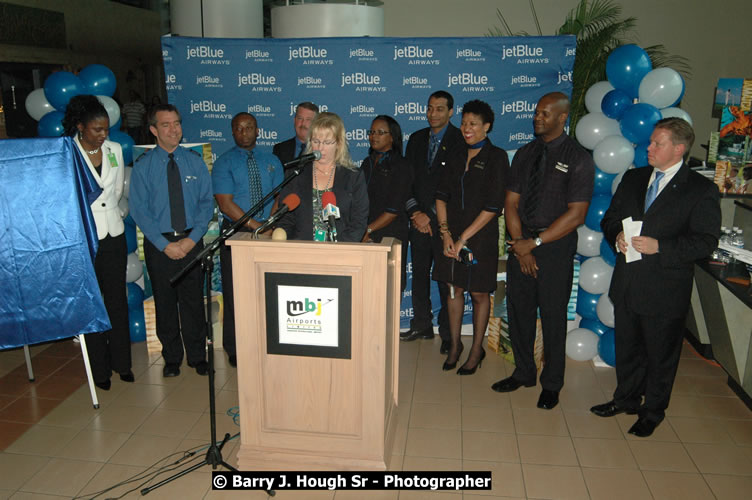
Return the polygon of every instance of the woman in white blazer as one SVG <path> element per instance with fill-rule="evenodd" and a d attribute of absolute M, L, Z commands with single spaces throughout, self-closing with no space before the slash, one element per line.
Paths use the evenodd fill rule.
<path fill-rule="evenodd" d="M 107 140 L 109 129 L 109 119 L 105 108 L 94 95 L 81 95 L 72 98 L 67 106 L 63 123 L 66 134 L 72 137 L 97 183 L 103 192 L 91 205 L 99 241 L 99 245 L 94 264 L 97 278 L 104 303 L 110 319 L 112 330 L 84 335 L 95 385 L 104 390 L 109 390 L 111 386 L 110 377 L 114 370 L 124 382 L 134 382 L 134 376 L 131 370 L 131 359 L 126 282 L 127 247 L 122 216 L 119 205 L 124 186 L 124 162 L 120 144 Z"/>

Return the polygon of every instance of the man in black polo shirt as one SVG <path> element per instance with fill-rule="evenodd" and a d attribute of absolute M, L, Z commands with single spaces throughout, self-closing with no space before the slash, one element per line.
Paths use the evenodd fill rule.
<path fill-rule="evenodd" d="M 435 209 L 435 192 L 450 152 L 455 148 L 465 144 L 459 129 L 450 123 L 454 102 L 453 97 L 447 91 L 436 91 L 429 97 L 426 116 L 430 126 L 412 133 L 406 147 L 405 157 L 413 167 L 413 193 L 406 206 L 410 221 L 409 237 L 412 261 L 412 294 L 413 316 L 409 330 L 400 334 L 401 340 L 412 341 L 418 338 L 430 339 L 434 337 L 432 320 L 433 316 L 430 297 L 431 267 L 435 255 L 442 255 L 443 251 L 439 235 Z M 441 307 L 438 317 L 439 334 L 442 340 L 440 351 L 443 355 L 448 352 L 451 342 L 449 328 L 448 311 L 445 305 L 449 287 L 442 282 L 438 283 Z"/>
<path fill-rule="evenodd" d="M 510 338 L 516 366 L 512 376 L 494 383 L 492 389 L 498 392 L 511 392 L 522 386 L 531 387 L 536 385 L 537 370 L 534 357 L 537 311 L 539 307 L 542 322 L 545 365 L 540 377 L 542 390 L 537 407 L 552 410 L 558 403 L 560 390 L 564 382 L 567 306 L 571 292 L 573 273 L 573 259 L 577 246 L 577 227 L 584 222 L 593 190 L 594 166 L 591 155 L 564 132 L 569 110 L 569 100 L 564 94 L 556 92 L 544 95 L 538 102 L 534 116 L 535 140 L 518 150 L 513 160 L 505 201 L 506 228 L 510 237 L 507 270 L 507 294 Z"/>

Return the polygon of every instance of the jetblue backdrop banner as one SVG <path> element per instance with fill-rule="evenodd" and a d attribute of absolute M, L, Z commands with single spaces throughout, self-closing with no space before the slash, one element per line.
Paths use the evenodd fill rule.
<path fill-rule="evenodd" d="M 571 96 L 571 79 L 576 43 L 575 36 L 534 37 L 418 38 L 230 39 L 168 37 L 162 39 L 168 101 L 181 110 L 185 142 L 210 142 L 215 159 L 234 145 L 230 124 L 232 116 L 244 110 L 256 116 L 259 128 L 258 147 L 269 152 L 273 145 L 294 136 L 293 119 L 296 103 L 312 100 L 322 110 L 336 113 L 344 119 L 352 158 L 358 162 L 367 156 L 368 146 L 367 132 L 374 117 L 380 114 L 391 115 L 401 124 L 406 144 L 410 133 L 427 126 L 426 115 L 428 95 L 438 90 L 450 91 L 455 101 L 453 123 L 459 126 L 462 104 L 473 99 L 483 99 L 493 107 L 496 117 L 490 137 L 494 144 L 511 152 L 533 139 L 532 117 L 538 99 L 547 92 L 560 91 Z M 407 309 L 402 318 L 412 316 Z"/>

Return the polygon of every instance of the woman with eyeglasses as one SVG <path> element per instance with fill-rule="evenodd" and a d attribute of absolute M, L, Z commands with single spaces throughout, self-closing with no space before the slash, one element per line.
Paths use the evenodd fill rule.
<path fill-rule="evenodd" d="M 301 173 L 282 190 L 279 199 L 284 200 L 291 193 L 297 194 L 300 200 L 300 205 L 281 219 L 277 226 L 286 231 L 288 239 L 323 241 L 360 242 L 366 229 L 369 205 L 366 185 L 362 174 L 350 157 L 344 124 L 338 115 L 328 112 L 321 112 L 310 125 L 307 148 L 304 153 L 318 151 L 322 154 L 319 159 L 305 165 Z M 326 201 L 338 207 L 340 216 L 335 221 L 334 228 L 330 228 L 329 223 L 323 212 L 327 205 Z"/>
<path fill-rule="evenodd" d="M 492 145 L 487 136 L 493 127 L 494 114 L 490 106 L 482 101 L 474 100 L 464 104 L 460 129 L 467 147 L 455 149 L 449 160 L 436 192 L 436 212 L 443 248 L 443 257 L 437 258 L 432 277 L 449 285 L 448 309 L 451 339 L 451 347 L 443 366 L 444 370 L 454 370 L 463 350 L 460 335 L 464 306 L 464 291 L 470 292 L 473 308 L 473 338 L 471 350 L 464 365 L 457 370 L 458 375 L 474 374 L 486 356 L 482 344 L 490 313 L 490 294 L 496 287 L 499 230 L 497 220 L 504 206 L 505 183 L 509 169 L 508 156 L 504 150 Z"/>
<path fill-rule="evenodd" d="M 398 123 L 392 116 L 380 115 L 374 119 L 368 132 L 370 145 L 369 156 L 362 161 L 361 166 L 368 188 L 369 207 L 368 224 L 366 231 L 362 238 L 363 242 L 380 242 L 383 237 L 394 237 L 402 243 L 402 257 L 401 284 L 404 292 L 406 276 L 406 264 L 408 240 L 408 220 L 405 206 L 410 194 L 412 183 L 412 172 L 409 164 L 402 154 L 402 132 Z"/>

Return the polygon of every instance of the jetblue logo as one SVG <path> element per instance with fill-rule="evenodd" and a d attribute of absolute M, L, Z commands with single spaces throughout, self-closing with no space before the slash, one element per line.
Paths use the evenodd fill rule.
<path fill-rule="evenodd" d="M 408 120 L 423 120 L 427 111 L 427 104 L 416 102 L 399 103 L 395 102 L 394 107 L 394 116 L 405 115 L 410 115 Z"/>
<path fill-rule="evenodd" d="M 570 71 L 565 73 L 559 72 L 558 73 L 557 85 L 559 85 L 563 83 L 563 82 L 567 82 L 571 83 L 572 81 L 572 71 Z"/>
<path fill-rule="evenodd" d="M 346 139 L 349 141 L 363 141 L 368 139 L 367 129 L 355 129 L 350 131 L 346 132 Z"/>
<path fill-rule="evenodd" d="M 271 113 L 271 108 L 270 106 L 266 106 L 259 104 L 255 104 L 257 105 L 248 105 L 247 110 L 248 113 Z"/>
<path fill-rule="evenodd" d="M 448 87 L 460 85 L 484 85 L 488 84 L 488 77 L 484 75 L 479 76 L 472 73 L 466 73 L 454 74 L 454 75 L 450 73 L 448 76 Z"/>
<path fill-rule="evenodd" d="M 216 85 L 220 83 L 220 81 L 219 77 L 214 77 L 207 75 L 203 75 L 205 76 L 197 76 L 196 83 L 197 84 L 202 84 L 206 85 L 211 84 Z"/>
<path fill-rule="evenodd" d="M 196 47 L 192 47 L 188 46 L 187 51 L 186 59 L 189 60 L 193 58 L 207 58 L 220 59 L 224 58 L 224 53 L 223 49 L 213 49 L 209 46 L 201 45 Z"/>
<path fill-rule="evenodd" d="M 276 76 L 265 76 L 260 73 L 249 73 L 245 75 L 238 73 L 238 87 L 245 85 L 276 85 Z"/>
<path fill-rule="evenodd" d="M 376 60 L 375 54 L 373 50 L 364 49 L 359 47 L 358 49 L 350 49 L 349 54 L 349 58 L 368 59 Z"/>
<path fill-rule="evenodd" d="M 385 92 L 387 87 L 381 86 L 381 77 L 378 75 L 372 75 L 362 72 L 348 74 L 342 73 L 341 76 L 341 87 L 352 85 L 355 86 L 355 91 L 380 92 Z"/>
<path fill-rule="evenodd" d="M 288 61 L 299 59 L 303 60 L 303 64 L 313 64 L 320 65 L 324 64 L 328 65 L 332 65 L 334 62 L 328 59 L 328 53 L 326 49 L 313 47 L 314 46 L 303 46 L 299 47 L 288 47 Z"/>
<path fill-rule="evenodd" d="M 575 57 L 576 55 L 576 48 L 567 48 L 565 53 L 565 57 Z"/>
<path fill-rule="evenodd" d="M 402 86 L 409 86 L 413 88 L 430 88 L 428 78 L 425 77 L 413 76 L 402 77 Z"/>
<path fill-rule="evenodd" d="M 296 113 L 297 104 L 293 103 L 295 102 L 290 102 L 289 112 L 289 116 L 294 116 Z M 328 110 L 328 106 L 324 104 L 318 104 L 319 110 L 319 112 L 327 112 Z"/>
<path fill-rule="evenodd" d="M 375 107 L 362 104 L 354 105 L 350 106 L 350 114 L 352 115 L 356 114 L 376 116 Z"/>
<path fill-rule="evenodd" d="M 200 138 L 210 138 L 214 139 L 223 138 L 223 134 L 221 131 L 211 130 L 213 129 L 203 130 L 204 129 L 200 130 Z"/>
<path fill-rule="evenodd" d="M 513 133 L 509 135 L 509 141 L 512 142 L 516 141 L 521 142 L 528 142 L 534 140 L 534 134 L 530 133 L 530 134 L 522 132 L 516 132 L 518 133 Z"/>
<path fill-rule="evenodd" d="M 227 110 L 226 104 L 222 103 L 216 103 L 211 100 L 204 100 L 195 102 L 191 99 L 190 106 L 190 113 L 192 114 L 196 112 L 213 113 L 225 113 Z"/>
<path fill-rule="evenodd" d="M 303 86 L 307 88 L 326 88 L 326 86 L 323 82 L 322 78 L 311 76 L 303 76 L 297 78 L 297 86 Z"/>
<path fill-rule="evenodd" d="M 508 113 L 533 113 L 536 107 L 536 103 L 523 100 L 519 100 L 511 102 L 502 101 L 501 108 L 501 114 L 502 116 Z"/>
<path fill-rule="evenodd" d="M 278 135 L 277 131 L 268 131 L 262 128 L 258 128 L 258 132 L 259 130 L 258 139 L 265 140 L 274 140 L 274 141 L 278 140 Z"/>
<path fill-rule="evenodd" d="M 422 48 L 418 45 L 407 45 L 409 46 L 402 47 L 394 46 L 394 53 L 393 60 L 406 59 L 411 59 L 407 64 L 423 65 L 430 64 L 434 65 L 439 64 L 439 60 L 433 59 L 434 55 L 433 49 L 429 48 Z"/>
<path fill-rule="evenodd" d="M 467 61 L 486 61 L 481 50 L 476 50 L 469 48 L 464 49 L 458 49 L 456 52 L 456 59 L 463 59 Z"/>
<path fill-rule="evenodd" d="M 549 59 L 544 56 L 543 47 L 532 46 L 525 44 L 517 44 L 519 45 L 510 46 L 502 45 L 502 60 L 516 58 L 516 64 L 548 63 Z"/>
<path fill-rule="evenodd" d="M 512 86 L 516 85 L 520 87 L 539 87 L 542 85 L 538 81 L 537 77 L 529 75 L 523 74 L 521 75 L 513 76 L 510 82 Z"/>
<path fill-rule="evenodd" d="M 168 90 L 182 90 L 183 86 L 182 85 L 177 83 L 177 79 L 175 74 L 167 74 L 165 78 L 165 83 L 167 91 Z"/>
<path fill-rule="evenodd" d="M 267 59 L 271 61 L 270 54 L 268 51 L 259 50 L 258 48 L 253 50 L 247 50 L 245 53 L 245 59 Z"/>

